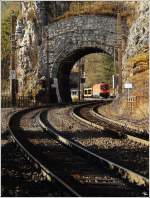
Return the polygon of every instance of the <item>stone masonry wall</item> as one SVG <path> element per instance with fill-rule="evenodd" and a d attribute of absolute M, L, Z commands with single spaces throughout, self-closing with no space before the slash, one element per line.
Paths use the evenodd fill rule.
<path fill-rule="evenodd" d="M 90 53 L 98 51 L 106 53 L 113 56 L 114 52 L 114 47 L 116 40 L 116 18 L 112 16 L 103 16 L 86 15 L 82 16 L 75 16 L 53 23 L 49 25 L 48 33 L 49 39 L 49 60 L 50 76 L 55 80 L 53 85 L 56 89 L 57 97 L 59 102 L 66 100 L 70 100 L 65 96 L 69 94 L 69 90 L 60 94 L 65 87 L 69 87 L 65 79 L 68 78 L 69 82 L 69 78 L 66 74 L 69 72 L 67 68 L 64 67 L 70 67 L 80 58 L 85 55 Z M 46 67 L 46 55 L 43 50 L 43 58 L 41 64 Z M 67 66 L 66 61 L 70 61 L 70 65 Z"/>
<path fill-rule="evenodd" d="M 17 76 L 19 83 L 19 94 L 27 95 L 35 91 L 34 88 L 38 90 L 37 81 L 47 75 L 46 47 L 47 43 L 46 36 L 48 31 L 49 40 L 48 44 L 49 48 L 49 62 L 50 70 L 52 67 L 52 73 L 53 77 L 57 77 L 58 65 L 63 59 L 77 49 L 82 48 L 93 47 L 98 48 L 107 53 L 113 56 L 113 47 L 110 46 L 115 44 L 115 31 L 116 23 L 115 17 L 108 16 L 94 15 L 73 16 L 56 22 L 51 21 L 52 17 L 59 16 L 58 9 L 54 10 L 53 7 L 61 9 L 61 14 L 68 9 L 69 4 L 64 4 L 60 5 L 58 2 L 56 6 L 49 3 L 46 8 L 47 12 L 45 10 L 45 4 L 42 2 L 21 2 L 22 6 L 22 13 L 20 17 L 18 17 L 16 31 L 18 35 L 18 46 L 20 46 L 17 52 L 18 59 L 17 66 Z M 134 87 L 132 95 L 144 95 L 144 97 L 148 97 L 148 19 L 149 8 L 147 0 L 134 4 L 138 5 L 136 14 L 137 18 L 132 23 L 129 30 L 129 36 L 128 36 L 126 49 L 123 58 L 123 83 L 127 82 L 132 82 Z M 46 27 L 44 22 L 50 10 L 53 12 L 48 18 L 50 24 Z M 105 45 L 101 44 L 105 42 Z M 55 52 L 51 52 L 54 50 L 55 48 Z"/>

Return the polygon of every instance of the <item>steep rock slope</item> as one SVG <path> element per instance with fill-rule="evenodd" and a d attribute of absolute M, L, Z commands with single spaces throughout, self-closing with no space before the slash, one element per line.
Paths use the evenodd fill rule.
<path fill-rule="evenodd" d="M 149 25 L 148 18 L 149 14 L 149 10 L 148 1 L 141 1 L 138 6 L 137 9 L 137 14 L 138 18 L 134 21 L 130 29 L 128 38 L 127 45 L 123 59 L 123 80 L 124 82 L 128 81 L 132 82 L 134 87 L 133 94 L 138 95 L 140 96 L 142 93 L 145 98 L 147 96 L 148 92 L 148 63 L 149 59 L 148 54 L 148 48 L 149 28 L 148 30 Z"/>
<path fill-rule="evenodd" d="M 68 7 L 69 3 L 65 2 L 47 2 L 47 4 L 44 2 L 40 2 L 21 2 L 21 6 L 22 8 L 19 15 L 17 19 L 16 34 L 17 44 L 18 48 L 17 53 L 17 67 L 18 91 L 18 95 L 26 95 L 24 96 L 32 95 L 36 95 L 41 88 L 41 87 L 38 83 L 39 80 L 45 78 L 48 69 L 42 66 L 46 65 L 42 61 L 46 61 L 43 56 L 46 52 L 46 45 L 45 34 L 43 27 L 53 20 L 54 20 L 54 17 L 61 15 Z M 45 44 L 41 45 L 43 42 Z"/>
<path fill-rule="evenodd" d="M 134 123 L 143 127 L 143 129 L 148 131 L 148 118 L 149 114 L 148 109 L 148 104 L 149 82 L 149 48 L 148 44 L 149 40 L 149 9 L 148 0 L 138 2 L 136 13 L 135 11 L 136 19 L 132 21 L 131 27 L 130 27 L 127 41 L 127 45 L 124 54 L 122 63 L 123 65 L 122 71 L 123 73 L 123 86 L 125 82 L 132 83 L 133 87 L 129 92 L 130 102 L 128 100 L 127 89 L 123 89 L 123 94 L 114 101 L 113 104 L 106 106 L 99 111 L 109 117 L 110 116 L 116 119 L 122 119 Z"/>

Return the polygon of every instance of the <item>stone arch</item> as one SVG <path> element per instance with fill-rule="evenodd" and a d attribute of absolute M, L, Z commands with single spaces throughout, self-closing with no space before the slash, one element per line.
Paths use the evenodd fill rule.
<path fill-rule="evenodd" d="M 50 74 L 53 79 L 54 83 L 53 82 L 53 87 L 55 87 L 58 100 L 58 102 L 68 102 L 71 100 L 69 92 L 69 89 L 67 80 L 69 80 L 69 76 L 71 69 L 76 61 L 85 55 L 96 52 L 103 52 L 113 56 L 114 52 L 114 47 L 116 40 L 116 18 L 112 16 L 95 16 L 89 15 L 87 16 L 86 15 L 82 16 L 70 17 L 69 19 L 65 19 L 49 26 L 49 45 L 53 50 L 49 51 L 50 63 L 49 65 L 50 69 Z"/>
<path fill-rule="evenodd" d="M 100 52 L 105 53 L 111 56 L 113 53 L 113 49 L 114 48 L 109 49 L 109 52 L 112 52 L 112 53 L 109 53 L 103 50 L 100 46 L 96 45 L 92 45 L 88 46 L 80 47 L 76 46 L 72 46 L 71 50 L 67 52 L 69 53 L 65 53 L 65 51 L 64 51 L 63 55 L 58 56 L 58 57 L 54 63 L 52 71 L 52 75 L 54 79 L 54 86 L 56 89 L 57 98 L 59 103 L 68 102 L 72 101 L 71 100 L 70 93 L 69 80 L 69 76 L 72 68 L 76 61 L 80 59 L 80 58 L 84 56 L 92 53 L 96 53 Z"/>

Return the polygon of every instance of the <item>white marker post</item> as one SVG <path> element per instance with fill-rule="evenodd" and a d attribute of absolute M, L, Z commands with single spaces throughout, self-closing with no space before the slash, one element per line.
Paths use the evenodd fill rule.
<path fill-rule="evenodd" d="M 113 92 L 113 96 L 115 96 L 115 77 L 116 76 L 112 75 L 112 80 Z"/>

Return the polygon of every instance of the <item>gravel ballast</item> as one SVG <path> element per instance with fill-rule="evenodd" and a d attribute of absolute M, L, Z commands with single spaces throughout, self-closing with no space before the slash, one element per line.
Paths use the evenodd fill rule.
<path fill-rule="evenodd" d="M 12 141 L 11 137 L 10 139 L 10 134 L 8 130 L 8 121 L 9 117 L 11 114 L 20 110 L 19 108 L 17 109 L 8 108 L 6 109 L 3 108 L 1 111 L 1 145 L 1 194 L 2 196 L 11 197 L 40 197 L 46 196 L 51 197 L 58 196 L 62 196 L 62 192 L 59 191 L 56 185 L 47 181 L 45 177 L 43 177 L 40 170 L 35 168 L 24 156 L 21 152 Z M 25 127 L 33 128 L 34 127 L 38 127 L 36 120 L 36 118 L 37 114 L 34 114 L 30 113 L 29 116 L 30 117 L 26 116 L 26 120 L 24 124 Z M 33 121 L 27 118 L 32 117 L 34 122 L 31 122 Z M 28 121 L 30 120 L 30 124 Z M 35 133 L 35 130 L 33 130 L 34 132 Z M 32 140 L 35 141 L 37 140 Z"/>
<path fill-rule="evenodd" d="M 85 126 L 81 124 L 73 118 L 71 114 L 72 109 L 71 105 L 70 107 L 55 108 L 50 108 L 48 112 L 48 119 L 51 125 L 64 135 L 67 137 L 72 139 L 80 143 L 85 146 L 89 149 L 96 153 L 109 159 L 125 167 L 135 171 L 136 172 L 148 177 L 148 147 L 138 143 L 132 141 L 127 139 L 118 139 L 110 137 L 102 132 L 100 132 L 96 130 L 89 126 L 89 127 Z"/>

